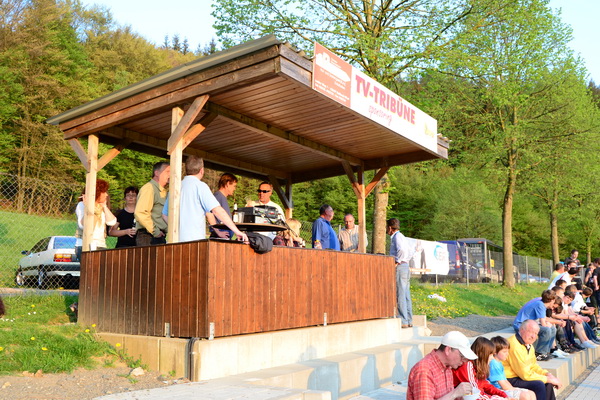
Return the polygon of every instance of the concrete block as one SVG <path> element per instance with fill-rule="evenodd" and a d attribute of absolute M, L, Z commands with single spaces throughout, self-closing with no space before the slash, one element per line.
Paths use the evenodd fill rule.
<path fill-rule="evenodd" d="M 316 350 L 313 345 L 309 340 L 309 332 L 312 328 L 304 329 L 291 330 L 284 335 L 280 335 L 276 334 L 272 335 L 271 364 L 274 365 L 282 365 L 289 364 L 315 358 Z"/>
<path fill-rule="evenodd" d="M 302 396 L 302 400 L 331 400 L 332 398 L 331 393 L 327 391 L 322 391 L 308 390 L 310 391 L 305 391 Z"/>
<path fill-rule="evenodd" d="M 223 377 L 224 376 L 234 375 L 245 371 L 238 371 L 239 361 L 239 350 L 237 336 L 230 338 L 222 338 L 218 340 L 202 340 L 195 343 L 195 349 L 197 356 L 196 368 L 198 369 L 196 375 L 199 380 L 205 380 Z"/>
<path fill-rule="evenodd" d="M 186 372 L 186 349 L 188 340 L 184 339 L 168 338 L 161 338 L 158 359 L 159 364 L 157 370 L 163 374 L 168 375 L 174 373 L 174 377 L 184 377 Z M 194 378 L 192 375 L 192 381 Z"/>

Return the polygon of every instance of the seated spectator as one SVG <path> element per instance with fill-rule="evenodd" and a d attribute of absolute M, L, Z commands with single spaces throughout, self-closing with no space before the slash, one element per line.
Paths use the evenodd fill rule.
<path fill-rule="evenodd" d="M 514 387 L 528 389 L 534 392 L 537 400 L 555 400 L 554 386 L 559 389 L 563 386 L 559 380 L 546 370 L 540 367 L 536 359 L 535 353 L 532 345 L 536 341 L 540 328 L 539 324 L 533 320 L 525 320 L 521 324 L 517 333 L 508 339 L 509 345 L 508 357 L 503 363 L 504 368 L 507 379 Z"/>
<path fill-rule="evenodd" d="M 554 320 L 561 321 L 563 324 L 556 324 L 557 333 L 556 334 L 556 346 L 551 351 L 551 355 L 561 358 L 565 358 L 566 354 L 570 354 L 582 350 L 577 347 L 572 334 L 567 335 L 565 328 L 567 324 L 567 316 L 563 309 L 562 296 L 564 292 L 563 289 L 556 287 L 554 290 L 557 295 L 555 302 L 555 307 L 551 312 L 551 316 Z"/>
<path fill-rule="evenodd" d="M 589 338 L 586 333 L 586 330 L 583 324 L 589 320 L 589 318 L 584 316 L 577 315 L 574 311 L 569 305 L 571 304 L 575 297 L 575 292 L 571 291 L 565 291 L 562 298 L 563 300 L 563 307 L 568 317 L 568 320 L 572 322 L 566 326 L 567 330 L 571 328 L 577 336 L 580 342 L 580 345 L 585 348 L 595 348 L 597 347 Z"/>
<path fill-rule="evenodd" d="M 489 339 L 482 337 L 478 337 L 471 346 L 471 350 L 477 355 L 477 359 L 465 362 L 462 366 L 453 371 L 454 379 L 454 384 L 457 385 L 462 382 L 469 382 L 472 386 L 480 391 L 479 399 L 484 400 L 497 400 L 511 397 L 507 393 L 492 385 L 487 379 L 490 371 L 489 364 L 493 357 L 495 350 L 495 346 Z"/>
<path fill-rule="evenodd" d="M 570 311 L 576 315 L 580 316 L 582 320 L 582 326 L 586 336 L 588 338 L 596 345 L 600 344 L 600 339 L 598 339 L 593 329 L 590 324 L 592 322 L 593 314 L 591 315 L 585 314 L 580 312 L 583 307 L 586 307 L 584 298 L 576 289 L 576 285 L 569 285 L 565 291 L 565 293 L 569 292 L 574 295 L 573 300 L 569 305 Z M 579 304 L 574 304 L 577 300 Z"/>
<path fill-rule="evenodd" d="M 535 395 L 531 390 L 520 388 L 516 388 L 507 380 L 502 362 L 508 358 L 509 348 L 509 343 L 503 336 L 498 336 L 491 338 L 491 340 L 495 347 L 495 353 L 493 358 L 490 362 L 489 367 L 490 371 L 488 379 L 493 386 L 504 391 L 508 397 L 520 400 L 535 400 Z"/>
<path fill-rule="evenodd" d="M 451 331 L 442 337 L 441 345 L 423 358 L 412 367 L 408 379 L 407 400 L 452 400 L 471 393 L 472 387 L 470 383 L 464 382 L 454 386 L 452 370 L 458 368 L 466 361 L 478 358 L 469 347 L 469 339 L 459 331 Z"/>
<path fill-rule="evenodd" d="M 297 247 L 305 247 L 305 241 L 300 237 L 299 233 L 301 222 L 295 219 L 288 219 L 287 224 L 290 229 L 283 231 L 278 232 L 274 240 L 273 239 L 273 244 L 278 246 Z"/>
<path fill-rule="evenodd" d="M 566 281 L 562 279 L 558 279 L 556 282 L 556 286 L 555 284 L 554 288 L 558 287 L 562 289 L 563 291 L 565 290 L 567 286 L 567 282 Z"/>
<path fill-rule="evenodd" d="M 560 262 L 555 265 L 554 270 L 551 275 L 550 277 L 550 281 L 552 281 L 559 275 L 565 272 L 565 266 L 563 262 Z"/>
<path fill-rule="evenodd" d="M 561 279 L 567 282 L 567 286 L 571 284 L 574 277 L 578 274 L 580 269 L 573 260 L 571 263 L 567 265 L 566 272 L 563 273 L 554 278 L 555 279 L 549 283 L 548 289 L 550 289 L 555 286 L 557 286 L 557 281 Z"/>
<path fill-rule="evenodd" d="M 575 298 L 571 304 L 571 306 L 576 313 L 586 316 L 590 318 L 589 326 L 595 327 L 595 311 L 596 311 L 594 307 L 589 307 L 586 302 L 587 299 L 590 298 L 593 293 L 592 289 L 588 287 L 584 287 L 581 293 L 575 291 Z"/>
<path fill-rule="evenodd" d="M 550 359 L 550 351 L 556 335 L 556 329 L 554 325 L 547 320 L 546 310 L 554 307 L 555 300 L 556 296 L 554 292 L 550 290 L 544 290 L 541 297 L 532 299 L 520 309 L 514 321 L 513 326 L 515 332 L 518 332 L 521 325 L 525 320 L 535 320 L 539 325 L 539 337 L 536 343 L 535 350 L 537 358 L 540 362 Z"/>

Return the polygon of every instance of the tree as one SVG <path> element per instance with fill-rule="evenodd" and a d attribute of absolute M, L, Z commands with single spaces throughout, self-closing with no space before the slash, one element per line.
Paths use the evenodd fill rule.
<path fill-rule="evenodd" d="M 552 139 L 547 128 L 554 118 L 565 115 L 561 111 L 572 98 L 552 96 L 565 88 L 562 84 L 567 76 L 581 76 L 581 68 L 567 45 L 570 38 L 570 32 L 551 11 L 546 0 L 519 0 L 506 7 L 503 12 L 486 17 L 487 30 L 476 31 L 467 26 L 466 31 L 471 32 L 467 39 L 456 44 L 456 48 L 441 59 L 440 69 L 449 74 L 459 76 L 472 82 L 474 89 L 464 101 L 472 105 L 470 111 L 471 123 L 479 128 L 479 135 L 473 139 L 482 152 L 477 155 L 493 162 L 496 167 L 495 173 L 504 183 L 504 191 L 502 225 L 504 261 L 504 284 L 510 287 L 514 286 L 513 263 L 513 205 L 519 177 L 525 170 L 536 166 L 540 162 L 539 143 Z M 468 25 L 481 22 L 471 19 L 465 19 L 464 23 Z"/>

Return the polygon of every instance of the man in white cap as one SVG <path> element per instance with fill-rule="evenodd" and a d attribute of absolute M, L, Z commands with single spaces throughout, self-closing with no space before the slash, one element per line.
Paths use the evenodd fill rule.
<path fill-rule="evenodd" d="M 466 360 L 473 360 L 477 358 L 476 354 L 471 350 L 468 338 L 459 331 L 451 331 L 442 337 L 441 344 L 438 348 L 434 350 L 413 366 L 410 372 L 408 382 L 407 400 L 452 400 L 471 393 L 472 385 L 468 382 L 463 382 L 454 387 L 452 370 L 459 368 Z"/>

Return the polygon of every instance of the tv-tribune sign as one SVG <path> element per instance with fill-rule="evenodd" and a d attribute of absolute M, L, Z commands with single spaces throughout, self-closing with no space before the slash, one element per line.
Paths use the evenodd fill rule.
<path fill-rule="evenodd" d="M 352 66 L 315 41 L 312 88 L 317 91 L 421 146 L 437 154 L 437 121 L 398 95 Z"/>

